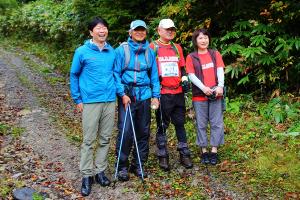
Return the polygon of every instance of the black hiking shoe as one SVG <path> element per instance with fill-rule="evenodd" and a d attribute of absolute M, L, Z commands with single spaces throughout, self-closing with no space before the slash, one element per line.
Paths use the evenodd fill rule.
<path fill-rule="evenodd" d="M 167 157 L 158 157 L 159 162 L 159 166 L 162 170 L 166 171 L 170 171 L 169 158 Z"/>
<path fill-rule="evenodd" d="M 94 181 L 93 177 L 91 176 L 87 177 L 83 177 L 82 180 L 81 195 L 84 196 L 88 196 L 91 192 L 92 185 Z"/>
<path fill-rule="evenodd" d="M 129 180 L 129 177 L 127 168 L 123 168 L 119 171 L 118 172 L 118 180 L 124 182 Z"/>
<path fill-rule="evenodd" d="M 111 182 L 106 176 L 104 172 L 101 172 L 95 175 L 95 181 L 101 185 L 101 186 L 106 187 L 104 186 L 109 186 Z"/>
<path fill-rule="evenodd" d="M 140 178 L 142 178 L 142 170 L 138 167 L 134 167 L 136 166 L 131 165 L 129 169 L 129 171 L 135 175 L 136 176 Z M 143 177 L 146 178 L 148 177 L 148 175 L 143 168 Z"/>
<path fill-rule="evenodd" d="M 210 162 L 209 156 L 210 158 L 210 156 L 208 152 L 205 152 L 201 154 L 201 163 L 204 164 L 209 164 Z"/>
<path fill-rule="evenodd" d="M 212 165 L 216 165 L 218 161 L 218 157 L 217 153 L 211 153 L 210 156 L 210 164 Z"/>
<path fill-rule="evenodd" d="M 186 169 L 190 169 L 193 168 L 193 164 L 191 159 L 190 156 L 186 155 L 184 155 L 180 154 L 180 164 L 186 168 Z"/>

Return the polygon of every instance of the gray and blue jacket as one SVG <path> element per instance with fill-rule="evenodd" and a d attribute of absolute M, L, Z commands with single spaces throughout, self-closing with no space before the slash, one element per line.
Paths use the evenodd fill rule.
<path fill-rule="evenodd" d="M 145 40 L 144 42 L 135 42 L 129 37 L 127 41 L 129 46 L 130 54 L 130 59 L 128 64 L 125 68 L 125 54 L 123 46 L 121 44 L 116 50 L 116 58 L 114 66 L 114 74 L 117 91 L 117 95 L 121 97 L 125 95 L 128 88 L 130 88 L 132 94 L 137 101 L 142 101 L 154 97 L 159 99 L 160 93 L 160 86 L 155 56 L 153 50 L 149 48 L 149 43 Z M 145 58 L 145 52 L 148 47 L 149 49 L 148 59 Z"/>
<path fill-rule="evenodd" d="M 70 85 L 71 95 L 73 99 L 76 104 L 83 103 L 92 103 L 107 102 L 111 102 L 116 100 L 116 89 L 113 74 L 113 66 L 115 59 L 115 51 L 107 42 L 101 51 L 91 40 L 87 40 L 83 45 L 76 49 L 73 59 L 71 68 L 70 73 Z"/>

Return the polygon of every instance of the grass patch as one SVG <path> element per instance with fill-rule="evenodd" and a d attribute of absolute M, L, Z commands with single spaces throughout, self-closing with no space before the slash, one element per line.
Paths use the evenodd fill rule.
<path fill-rule="evenodd" d="M 220 149 L 221 161 L 228 161 L 228 167 L 221 164 L 215 173 L 221 173 L 222 177 L 232 184 L 240 184 L 245 186 L 245 190 L 250 192 L 256 196 L 264 197 L 265 196 L 282 199 L 289 193 L 296 193 L 300 191 L 300 157 L 299 153 L 300 147 L 300 138 L 298 132 L 289 132 L 290 127 L 295 127 L 295 123 L 299 121 L 299 115 L 294 115 L 294 113 L 299 113 L 298 101 L 285 102 L 281 104 L 285 107 L 285 110 L 281 109 L 281 119 L 285 121 L 280 122 L 275 116 L 274 107 L 269 105 L 275 103 L 271 100 L 269 103 L 257 102 L 254 104 L 250 102 L 244 102 L 241 98 L 239 103 L 233 100 L 234 109 L 226 113 L 224 119 L 226 127 L 225 145 Z M 266 113 L 272 113 L 272 115 L 266 115 Z M 264 112 L 260 112 L 263 108 Z"/>
<path fill-rule="evenodd" d="M 280 144 L 273 140 L 271 142 L 261 149 L 260 155 L 250 160 L 249 168 L 256 170 L 258 176 L 257 177 L 258 181 L 264 185 L 271 187 L 275 185 L 280 186 L 279 188 L 285 191 L 295 191 L 300 188 L 300 161 L 299 163 L 300 158 L 297 154 L 297 149 L 294 147 L 286 147 Z"/>
<path fill-rule="evenodd" d="M 63 77 L 46 77 L 48 83 L 50 83 L 52 85 L 56 85 L 60 83 L 65 83 L 65 78 Z"/>
<path fill-rule="evenodd" d="M 31 53 L 36 56 L 40 58 L 47 63 L 51 63 L 54 67 L 53 71 L 54 70 L 58 70 L 64 74 L 65 74 L 69 73 L 70 65 L 70 64 L 72 60 L 72 56 L 76 47 L 68 47 L 57 50 L 57 47 L 53 44 L 51 44 L 43 42 L 33 42 L 30 40 L 25 39 L 27 38 L 22 38 L 22 40 L 15 38 L 18 36 L 12 36 L 10 37 L 0 37 L 1 39 L 0 43 L 4 46 L 7 47 L 5 46 L 11 47 L 8 49 L 14 49 L 15 53 L 16 52 L 15 48 L 12 48 L 16 46 L 21 48 L 26 51 Z M 49 70 L 51 71 L 53 69 L 44 69 L 44 73 L 49 73 Z"/>
<path fill-rule="evenodd" d="M 31 82 L 27 77 L 27 76 L 24 75 L 19 73 L 20 72 L 17 72 L 17 76 L 21 83 L 25 86 L 30 89 L 33 89 L 34 87 L 34 86 Z"/>
<path fill-rule="evenodd" d="M 24 128 L 17 127 L 0 123 L 0 134 L 3 135 L 10 135 L 14 137 L 15 138 L 16 138 L 20 137 L 25 130 Z"/>
<path fill-rule="evenodd" d="M 8 199 L 9 195 L 11 194 L 13 189 L 16 188 L 20 188 L 25 186 L 25 183 L 23 181 L 15 180 L 17 179 L 12 179 L 4 175 L 5 176 L 0 179 L 0 198 L 3 199 Z"/>

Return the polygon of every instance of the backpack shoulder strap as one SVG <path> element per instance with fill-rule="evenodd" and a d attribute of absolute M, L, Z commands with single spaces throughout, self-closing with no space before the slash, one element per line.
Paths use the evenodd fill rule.
<path fill-rule="evenodd" d="M 176 52 L 176 57 L 177 55 L 178 59 L 180 58 L 180 54 L 178 49 L 175 43 L 171 41 L 171 45 L 175 52 Z"/>
<path fill-rule="evenodd" d="M 127 42 L 122 42 L 124 43 L 121 43 L 122 48 L 123 46 L 125 57 L 125 65 L 123 70 L 127 68 L 130 60 L 130 51 L 129 46 Z"/>
<path fill-rule="evenodd" d="M 157 42 L 155 41 L 153 41 L 154 47 L 153 51 L 154 51 L 156 57 L 158 57 L 158 52 L 159 46 Z"/>
<path fill-rule="evenodd" d="M 151 66 L 151 65 L 149 57 L 149 47 L 147 47 L 145 51 L 145 57 L 148 68 L 152 67 Z"/>
<path fill-rule="evenodd" d="M 170 43 L 172 47 L 172 49 L 176 52 L 176 56 L 179 58 L 180 58 L 180 54 L 178 49 L 175 43 L 171 41 Z M 155 41 L 153 41 L 154 47 L 154 49 L 153 50 L 157 58 L 158 54 L 158 49 L 160 48 L 157 42 Z"/>
<path fill-rule="evenodd" d="M 152 67 L 151 69 L 151 63 L 149 58 L 150 54 L 149 56 L 150 52 L 148 51 L 150 51 L 150 47 L 147 47 L 145 51 L 145 57 L 147 65 L 148 72 L 147 72 L 149 79 L 151 76 L 151 71 Z"/>

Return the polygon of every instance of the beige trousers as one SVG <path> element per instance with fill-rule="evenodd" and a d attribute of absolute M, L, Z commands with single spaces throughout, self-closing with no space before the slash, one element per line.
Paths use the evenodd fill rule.
<path fill-rule="evenodd" d="M 82 119 L 83 135 L 83 141 L 81 147 L 80 170 L 83 177 L 92 176 L 98 173 L 103 171 L 107 168 L 108 164 L 107 157 L 109 149 L 109 145 L 112 134 L 114 124 L 115 112 L 115 102 L 110 102 L 106 103 L 100 103 L 84 104 L 83 107 Z M 96 144 L 98 146 L 94 149 Z"/>

